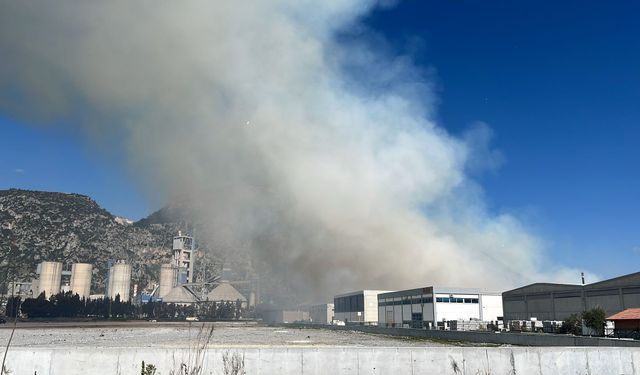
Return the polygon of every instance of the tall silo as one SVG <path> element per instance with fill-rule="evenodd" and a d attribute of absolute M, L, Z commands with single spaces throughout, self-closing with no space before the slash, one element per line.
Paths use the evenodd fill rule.
<path fill-rule="evenodd" d="M 171 264 L 162 264 L 160 272 L 160 283 L 158 291 L 158 297 L 162 298 L 168 294 L 177 284 L 178 272 L 178 268 Z"/>
<path fill-rule="evenodd" d="M 82 298 L 88 299 L 90 295 L 90 291 L 92 275 L 92 265 L 85 263 L 73 263 L 71 271 L 70 287 L 72 292 L 78 294 Z"/>
<path fill-rule="evenodd" d="M 43 261 L 38 267 L 39 270 L 38 295 L 44 291 L 47 298 L 60 292 L 61 284 L 62 270 L 63 266 L 61 262 L 55 262 Z"/>
<path fill-rule="evenodd" d="M 108 297 L 115 299 L 117 295 L 120 295 L 120 300 L 124 302 L 129 301 L 130 297 L 130 292 L 132 269 L 130 264 L 127 264 L 123 261 L 117 261 L 111 268 L 109 272 Z"/>

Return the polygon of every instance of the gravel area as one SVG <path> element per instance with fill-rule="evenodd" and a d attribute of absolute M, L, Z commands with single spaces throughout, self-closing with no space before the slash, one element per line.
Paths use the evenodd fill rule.
<path fill-rule="evenodd" d="M 203 323 L 181 324 L 150 323 L 145 326 L 111 326 L 107 325 L 95 326 L 59 326 L 43 324 L 17 328 L 11 347 L 32 347 L 36 348 L 67 347 L 119 347 L 128 348 L 153 347 L 186 348 L 196 345 Z M 381 335 L 376 335 L 352 331 L 336 331 L 321 329 L 303 329 L 249 325 L 215 324 L 209 347 L 229 347 L 300 346 L 397 347 L 426 346 L 445 346 L 436 342 Z M 0 342 L 6 343 L 10 334 L 10 329 L 0 329 Z M 204 326 L 211 327 L 210 323 Z"/>

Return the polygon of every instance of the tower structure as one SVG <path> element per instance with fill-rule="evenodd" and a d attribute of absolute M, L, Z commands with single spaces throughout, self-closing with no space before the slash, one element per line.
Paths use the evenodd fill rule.
<path fill-rule="evenodd" d="M 88 299 L 90 295 L 91 281 L 93 268 L 91 264 L 85 263 L 73 263 L 71 270 L 70 287 L 71 291 L 77 294 L 82 298 Z"/>
<path fill-rule="evenodd" d="M 132 269 L 130 264 L 128 264 L 123 260 L 116 261 L 110 268 L 109 273 L 107 297 L 114 299 L 119 295 L 120 296 L 120 300 L 124 302 L 129 301 L 130 297 L 130 293 Z"/>
<path fill-rule="evenodd" d="M 177 286 L 178 276 L 178 268 L 173 264 L 162 264 L 160 272 L 160 282 L 158 292 L 158 297 L 162 298 L 169 294 L 173 288 Z"/>
<path fill-rule="evenodd" d="M 61 283 L 63 264 L 60 262 L 43 261 L 38 265 L 37 272 L 39 274 L 38 283 L 38 288 L 35 294 L 39 294 L 44 291 L 47 298 L 60 292 L 61 288 Z"/>
<path fill-rule="evenodd" d="M 194 258 L 195 254 L 193 237 L 183 234 L 180 230 L 177 235 L 173 239 L 174 265 L 178 268 L 178 284 L 188 284 L 193 282 Z"/>

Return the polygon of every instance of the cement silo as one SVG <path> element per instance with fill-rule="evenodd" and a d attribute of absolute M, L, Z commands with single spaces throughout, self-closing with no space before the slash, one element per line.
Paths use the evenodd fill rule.
<path fill-rule="evenodd" d="M 72 263 L 70 284 L 70 288 L 72 292 L 78 294 L 82 298 L 88 299 L 90 294 L 91 281 L 92 277 L 92 265 L 85 263 Z"/>
<path fill-rule="evenodd" d="M 132 269 L 130 264 L 127 264 L 123 261 L 118 261 L 111 267 L 109 272 L 108 293 L 108 298 L 115 299 L 117 295 L 120 295 L 120 300 L 124 302 L 129 301 L 130 297 L 130 293 Z"/>
<path fill-rule="evenodd" d="M 38 269 L 39 276 L 38 289 L 37 293 L 38 295 L 44 291 L 47 298 L 60 292 L 61 284 L 62 270 L 63 266 L 61 262 L 52 262 L 46 261 L 39 264 Z"/>
<path fill-rule="evenodd" d="M 178 268 L 171 264 L 162 264 L 160 272 L 160 282 L 158 292 L 158 297 L 162 298 L 168 294 L 177 284 L 178 272 Z"/>

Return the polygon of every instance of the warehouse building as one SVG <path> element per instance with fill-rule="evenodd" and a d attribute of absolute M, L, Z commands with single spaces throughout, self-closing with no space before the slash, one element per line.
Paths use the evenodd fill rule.
<path fill-rule="evenodd" d="M 268 310 L 262 311 L 260 315 L 265 323 L 272 324 L 292 323 L 296 323 L 309 322 L 309 312 L 297 309 L 283 310 L 276 309 L 272 310 Z"/>
<path fill-rule="evenodd" d="M 609 316 L 629 308 L 635 308 L 640 307 L 640 272 L 585 285 L 569 284 L 537 283 L 512 290 L 503 293 L 503 300 L 505 320 L 529 320 L 533 318 L 540 320 L 563 320 L 573 314 L 578 314 L 598 306 L 603 308 Z"/>
<path fill-rule="evenodd" d="M 309 312 L 309 319 L 311 323 L 316 324 L 330 324 L 334 319 L 334 303 L 326 303 L 322 304 L 306 306 L 302 309 Z"/>
<path fill-rule="evenodd" d="M 220 304 L 228 302 L 235 303 L 240 302 L 242 308 L 247 308 L 247 299 L 235 288 L 231 284 L 226 282 L 222 282 L 215 287 L 212 291 L 208 293 L 207 297 L 207 301 L 211 301 Z"/>
<path fill-rule="evenodd" d="M 439 326 L 444 329 L 443 322 L 457 320 L 497 321 L 502 315 L 502 302 L 500 293 L 482 292 L 478 289 L 456 288 L 445 288 L 430 286 L 428 287 L 378 294 L 378 309 L 379 325 L 390 327 L 421 328 L 428 328 L 433 329 Z"/>
<path fill-rule="evenodd" d="M 378 301 L 377 296 L 382 293 L 386 293 L 389 291 L 373 290 L 363 290 L 334 296 L 334 319 L 347 323 L 374 324 L 378 324 Z"/>

